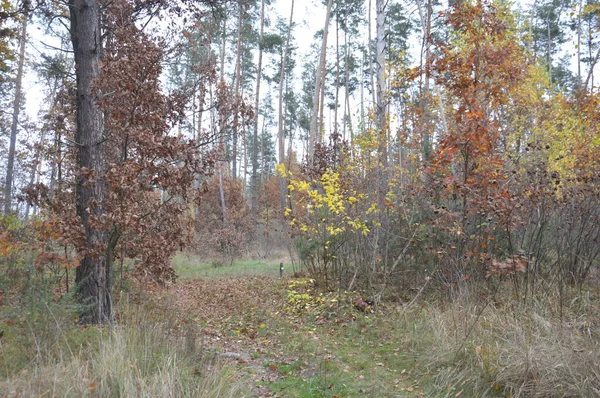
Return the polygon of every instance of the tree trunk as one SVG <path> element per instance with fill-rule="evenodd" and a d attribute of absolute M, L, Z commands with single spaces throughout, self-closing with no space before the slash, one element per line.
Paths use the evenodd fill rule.
<path fill-rule="evenodd" d="M 80 317 L 81 323 L 90 324 L 112 323 L 113 318 L 111 291 L 112 271 L 107 231 L 99 230 L 93 226 L 93 220 L 104 214 L 103 203 L 106 192 L 104 179 L 105 163 L 102 111 L 96 103 L 93 92 L 93 82 L 100 72 L 101 48 L 101 16 L 100 5 L 97 0 L 70 0 L 71 38 L 74 52 L 76 76 L 76 134 L 75 138 L 78 148 L 77 162 L 81 174 L 77 177 L 76 196 L 77 213 L 81 220 L 86 242 L 86 246 L 81 251 L 82 260 L 76 271 L 76 281 L 79 299 L 82 306 Z"/>
<path fill-rule="evenodd" d="M 343 139 L 346 140 L 346 136 L 347 124 L 349 124 L 350 113 L 349 102 L 349 49 L 348 36 L 347 31 L 344 31 L 344 58 L 345 90 L 344 108 L 342 124 L 343 122 Z"/>
<path fill-rule="evenodd" d="M 241 50 L 242 35 L 243 4 L 241 0 L 238 3 L 239 10 L 238 19 L 237 46 L 235 81 L 235 95 L 236 107 L 239 107 L 241 100 L 240 90 L 241 84 L 241 57 L 242 49 Z M 239 121 L 239 111 L 235 110 L 232 137 L 232 172 L 231 174 L 233 179 L 237 179 L 237 148 Z"/>
<path fill-rule="evenodd" d="M 258 169 L 258 120 L 260 100 L 260 88 L 262 71 L 263 45 L 264 24 L 265 10 L 265 0 L 261 0 L 261 17 L 259 39 L 259 55 L 257 73 L 255 107 L 255 112 L 254 127 L 252 141 L 252 163 L 251 186 L 251 218 L 255 226 L 257 225 L 258 201 L 258 183 L 257 179 Z"/>
<path fill-rule="evenodd" d="M 552 47 L 551 46 L 552 41 L 551 30 L 550 19 L 548 16 L 547 25 L 547 38 L 548 42 L 547 47 L 547 57 L 548 71 L 550 82 L 551 85 L 553 83 L 552 72 L 552 62 L 551 51 Z"/>
<path fill-rule="evenodd" d="M 224 224 L 226 220 L 226 205 L 223 182 L 223 160 L 219 160 L 217 163 L 217 169 L 219 185 L 219 195 L 218 200 L 221 207 L 221 219 Z M 222 41 L 220 59 L 221 68 L 220 69 L 220 81 L 222 85 L 224 81 L 225 54 L 226 52 L 227 34 L 227 18 L 225 17 L 223 21 Z M 219 156 L 223 156 L 225 152 L 225 146 L 223 136 L 225 129 L 225 119 L 221 112 L 219 112 L 219 126 L 218 149 Z"/>
<path fill-rule="evenodd" d="M 29 185 L 31 186 L 38 181 L 39 183 L 39 176 L 41 169 L 41 152 L 46 140 L 46 134 L 45 129 L 41 131 L 39 143 L 35 147 L 33 163 L 30 176 Z M 29 219 L 30 205 L 29 201 L 27 201 L 25 209 L 25 220 Z M 34 215 L 36 211 L 34 206 Z"/>
<path fill-rule="evenodd" d="M 338 18 L 336 18 L 336 66 L 335 89 L 335 99 L 334 116 L 333 131 L 336 132 L 338 131 L 338 117 L 339 95 L 339 88 L 340 68 L 339 45 L 339 25 Z"/>
<path fill-rule="evenodd" d="M 280 74 L 279 91 L 278 114 L 278 141 L 279 163 L 282 164 L 285 162 L 285 147 L 283 107 L 283 93 L 285 78 L 285 73 L 289 49 L 294 10 L 294 0 L 292 0 L 291 8 L 285 47 L 282 59 L 282 62 Z M 284 211 L 286 207 L 286 181 L 281 175 L 279 178 L 281 210 Z"/>
<path fill-rule="evenodd" d="M 27 15 L 23 17 L 21 27 L 20 44 L 15 93 L 13 104 L 13 111 L 10 135 L 10 141 L 5 184 L 5 193 L 4 214 L 7 215 L 11 213 L 12 209 L 12 191 L 14 175 L 14 165 L 16 146 L 16 141 L 18 130 L 18 122 L 22 99 L 22 80 L 24 64 L 26 41 L 27 43 L 27 25 L 28 17 Z"/>
<path fill-rule="evenodd" d="M 318 122 L 323 105 L 321 102 L 321 90 L 324 89 L 324 81 L 325 77 L 328 29 L 330 21 L 333 0 L 329 0 L 327 6 L 325 23 L 319 64 L 317 67 L 316 73 L 315 86 L 313 96 L 313 109 L 309 134 L 308 151 L 308 155 L 311 163 L 312 163 L 315 146 L 320 136 L 320 131 L 322 127 Z"/>
<path fill-rule="evenodd" d="M 372 65 L 373 65 L 372 46 L 372 26 L 371 28 L 372 20 L 371 14 L 372 10 L 372 1 L 368 0 L 368 47 L 367 45 L 368 53 L 368 58 L 369 72 L 371 84 L 371 90 L 373 107 L 376 103 L 376 88 L 374 80 L 374 75 Z"/>
<path fill-rule="evenodd" d="M 576 47 L 577 53 L 577 67 L 578 75 L 577 73 L 578 78 L 577 85 L 581 85 L 582 81 L 581 66 L 581 44 L 582 24 L 583 0 L 579 0 L 578 6 L 577 19 L 577 43 Z"/>
<path fill-rule="evenodd" d="M 431 28 L 432 4 L 432 0 L 426 0 L 426 9 L 423 10 L 421 0 L 417 0 L 417 5 L 420 19 L 423 31 L 423 39 L 421 53 L 421 64 L 425 66 L 425 78 L 420 100 L 420 107 L 423 114 L 422 133 L 422 148 L 423 162 L 428 165 L 431 152 L 431 116 L 430 103 L 431 95 L 429 62 L 430 64 L 431 42 Z"/>
<path fill-rule="evenodd" d="M 377 52 L 376 56 L 377 66 L 377 91 L 376 114 L 376 126 L 378 131 L 381 136 L 380 147 L 380 161 L 383 167 L 387 164 L 387 139 L 388 132 L 387 119 L 388 97 L 386 81 L 386 64 L 385 57 L 386 51 L 385 28 L 385 11 L 387 0 L 376 0 L 376 30 Z"/>

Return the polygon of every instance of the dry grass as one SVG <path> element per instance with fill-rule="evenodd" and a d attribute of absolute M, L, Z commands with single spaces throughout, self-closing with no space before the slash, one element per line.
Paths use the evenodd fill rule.
<path fill-rule="evenodd" d="M 175 330 L 162 311 L 132 304 L 124 296 L 119 305 L 120 323 L 112 328 L 80 328 L 56 313 L 51 317 L 55 334 L 51 337 L 45 333 L 39 333 L 35 327 L 30 328 L 29 336 L 18 336 L 3 342 L 0 352 L 4 355 L 19 348 L 34 355 L 16 373 L 10 374 L 6 365 L 2 372 L 4 376 L 0 381 L 0 396 L 15 397 L 39 396 L 74 397 L 98 396 L 107 397 L 226 397 L 240 396 L 232 370 L 202 359 L 200 354 L 193 354 L 186 345 L 184 331 Z M 23 347 L 11 347 L 11 343 L 24 343 Z"/>
<path fill-rule="evenodd" d="M 518 397 L 579 397 L 600 395 L 600 319 L 597 298 L 588 293 L 583 293 L 564 307 L 562 321 L 558 315 L 556 297 L 546 297 L 541 301 L 525 304 L 509 301 L 501 304 L 481 303 L 476 304 L 465 298 L 455 300 L 443 310 L 438 302 L 405 313 L 405 319 L 414 323 L 417 350 L 421 355 L 420 365 L 435 375 L 435 388 L 441 392 L 439 396 L 461 392 L 462 396 L 492 396 L 496 395 Z"/>

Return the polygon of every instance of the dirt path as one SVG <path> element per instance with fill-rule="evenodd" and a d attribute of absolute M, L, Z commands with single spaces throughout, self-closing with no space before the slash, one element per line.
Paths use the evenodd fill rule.
<path fill-rule="evenodd" d="M 252 397 L 276 397 L 269 389 L 269 384 L 282 377 L 281 373 L 268 364 L 292 362 L 293 358 L 286 357 L 282 351 L 277 331 L 271 327 L 271 321 L 281 309 L 283 301 L 283 288 L 280 280 L 267 277 L 232 278 L 205 280 L 201 279 L 185 280 L 170 287 L 167 293 L 168 298 L 178 310 L 178 317 L 195 328 L 195 341 L 199 349 L 213 352 L 214 357 L 237 367 L 252 380 Z"/>
<path fill-rule="evenodd" d="M 350 304 L 343 305 L 329 318 L 324 312 L 299 315 L 288 310 L 295 308 L 289 304 L 286 290 L 289 281 L 271 277 L 231 277 L 219 279 L 193 279 L 183 280 L 153 296 L 165 304 L 165 308 L 176 309 L 177 323 L 190 330 L 191 342 L 197 352 L 235 367 L 248 397 L 308 396 L 331 397 L 362 397 L 366 396 L 385 397 L 423 396 L 418 393 L 404 394 L 417 388 L 408 364 L 397 356 L 400 351 L 395 341 L 386 341 L 387 327 L 380 324 L 380 318 L 359 312 Z"/>

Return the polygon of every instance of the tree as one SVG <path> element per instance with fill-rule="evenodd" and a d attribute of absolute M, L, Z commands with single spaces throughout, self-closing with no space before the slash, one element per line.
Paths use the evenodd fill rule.
<path fill-rule="evenodd" d="M 376 66 L 377 64 L 376 77 L 377 86 L 376 93 L 376 106 L 375 112 L 376 126 L 381 136 L 380 153 L 381 157 L 380 161 L 385 165 L 387 161 L 387 136 L 389 128 L 387 123 L 388 111 L 388 102 L 386 62 L 387 45 L 386 32 L 386 13 L 387 1 L 383 0 L 376 0 Z"/>
<path fill-rule="evenodd" d="M 470 240 L 470 236 L 486 238 L 495 227 L 493 223 L 500 226 L 499 230 L 509 232 L 514 226 L 513 201 L 515 196 L 510 193 L 506 182 L 510 178 L 502 155 L 505 139 L 503 126 L 498 117 L 511 102 L 513 93 L 525 80 L 528 64 L 526 53 L 520 45 L 513 28 L 515 23 L 510 10 L 499 2 L 477 1 L 453 6 L 447 15 L 447 21 L 453 32 L 454 42 L 440 44 L 439 53 L 432 66 L 437 82 L 446 89 L 452 100 L 448 133 L 440 140 L 429 171 L 431 177 L 440 189 L 440 198 L 445 198 L 444 205 L 451 209 L 445 213 L 449 218 L 444 221 L 454 240 L 453 245 L 457 258 L 468 251 L 475 253 L 488 244 L 473 247 L 478 241 Z"/>
<path fill-rule="evenodd" d="M 322 123 L 319 125 L 319 111 L 323 109 L 323 95 L 324 97 L 325 84 L 327 49 L 327 41 L 333 0 L 329 0 L 327 4 L 324 28 L 319 61 L 316 71 L 315 84 L 312 103 L 312 111 L 309 135 L 308 140 L 308 157 L 312 164 L 312 161 L 316 144 L 320 141 L 321 131 L 323 128 Z"/>
<path fill-rule="evenodd" d="M 565 71 L 560 64 L 555 64 L 555 57 L 560 47 L 566 40 L 564 29 L 564 21 L 561 21 L 561 15 L 565 14 L 564 10 L 570 7 L 570 0 L 546 0 L 539 3 L 535 3 L 533 8 L 534 18 L 532 29 L 534 51 L 539 58 L 544 61 L 548 69 L 548 74 L 552 82 L 557 83 L 565 83 L 561 76 Z"/>
<path fill-rule="evenodd" d="M 85 242 L 81 248 L 81 261 L 76 273 L 76 282 L 78 286 L 78 294 L 83 307 L 81 317 L 82 323 L 111 323 L 113 319 L 113 311 L 111 295 L 112 279 L 111 264 L 106 252 L 109 237 L 107 231 L 96 228 L 94 222 L 105 214 L 104 202 L 106 195 L 103 112 L 96 100 L 94 93 L 94 81 L 100 74 L 100 67 L 102 52 L 101 21 L 102 17 L 101 4 L 96 0 L 70 0 L 69 5 L 71 37 L 75 61 L 76 87 L 76 132 L 75 139 L 78 150 L 77 164 L 80 171 L 77 177 L 76 192 L 76 209 L 81 222 Z"/>
<path fill-rule="evenodd" d="M 284 120 L 283 109 L 284 91 L 288 56 L 290 49 L 290 41 L 293 23 L 294 7 L 294 0 L 292 0 L 288 29 L 285 47 L 282 54 L 281 69 L 280 73 L 279 86 L 278 119 L 278 140 L 279 162 L 282 165 L 285 161 L 285 147 L 284 143 L 285 139 L 284 134 Z M 280 199 L 282 211 L 286 209 L 286 199 L 285 195 L 286 189 L 286 185 L 284 177 L 280 176 L 279 184 L 280 186 Z"/>
<path fill-rule="evenodd" d="M 18 132 L 19 115 L 23 99 L 22 96 L 22 83 L 25 55 L 25 49 L 27 41 L 27 31 L 28 15 L 23 15 L 21 23 L 21 28 L 19 42 L 19 54 L 17 70 L 17 74 L 15 80 L 15 92 L 14 96 L 12 120 L 10 132 L 10 139 L 5 185 L 5 191 L 4 214 L 7 215 L 11 213 L 13 192 L 14 166 L 17 136 Z"/>
<path fill-rule="evenodd" d="M 57 225 L 65 238 L 75 246 L 81 259 L 76 276 L 79 297 L 82 303 L 81 321 L 85 323 L 109 323 L 113 317 L 111 300 L 112 264 L 117 255 L 142 259 L 136 271 L 161 283 L 175 277 L 169 262 L 170 255 L 188 242 L 193 232 L 190 207 L 197 201 L 197 177 L 210 175 L 216 159 L 215 153 L 204 148 L 220 138 L 215 135 L 199 135 L 200 141 L 173 133 L 174 127 L 181 123 L 189 98 L 186 91 L 176 91 L 166 95 L 161 92 L 160 78 L 164 53 L 160 46 L 139 28 L 136 22 L 137 9 L 128 0 L 116 1 L 102 9 L 97 2 L 72 1 L 70 19 L 77 80 L 76 117 L 76 161 L 74 166 L 76 218 L 68 205 L 69 189 L 63 189 L 52 202 L 61 220 Z M 233 115 L 232 108 L 244 112 L 239 119 L 246 124 L 252 112 L 231 100 L 228 87 L 221 82 L 216 95 L 219 111 L 226 115 Z M 111 33 L 101 38 L 100 32 L 105 29 Z"/>
<path fill-rule="evenodd" d="M 251 186 L 251 218 L 255 223 L 257 219 L 258 195 L 258 128 L 260 96 L 260 88 L 262 73 L 263 43 L 263 39 L 265 15 L 265 0 L 261 0 L 261 14 L 259 40 L 259 54 L 257 72 L 255 98 L 255 112 L 252 141 L 252 163 Z"/>

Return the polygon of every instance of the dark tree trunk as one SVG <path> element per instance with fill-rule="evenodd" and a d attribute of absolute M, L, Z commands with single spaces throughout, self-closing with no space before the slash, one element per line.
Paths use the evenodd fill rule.
<path fill-rule="evenodd" d="M 113 322 L 113 313 L 111 295 L 111 266 L 108 233 L 94 226 L 94 219 L 104 214 L 103 203 L 106 189 L 104 181 L 105 158 L 103 140 L 103 118 L 102 111 L 97 104 L 93 92 L 93 81 L 99 75 L 101 54 L 100 6 L 97 0 L 70 0 L 71 36 L 75 60 L 77 90 L 76 109 L 77 120 L 76 139 L 78 150 L 77 160 L 80 174 L 77 178 L 76 197 L 76 206 L 83 228 L 86 246 L 82 248 L 82 259 L 76 271 L 76 281 L 79 299 L 82 305 L 80 321 L 86 324 L 103 324 Z"/>

